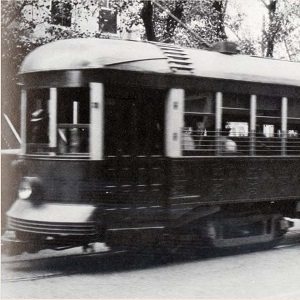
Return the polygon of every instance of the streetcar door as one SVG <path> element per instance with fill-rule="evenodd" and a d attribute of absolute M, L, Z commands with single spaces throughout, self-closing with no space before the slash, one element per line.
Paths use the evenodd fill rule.
<path fill-rule="evenodd" d="M 107 165 L 107 180 L 111 187 L 111 192 L 122 196 L 118 197 L 118 201 L 142 206 L 161 205 L 164 201 L 165 180 L 164 137 L 164 110 L 165 92 L 161 90 L 121 86 L 109 86 L 105 85 L 104 149 L 104 154 Z"/>

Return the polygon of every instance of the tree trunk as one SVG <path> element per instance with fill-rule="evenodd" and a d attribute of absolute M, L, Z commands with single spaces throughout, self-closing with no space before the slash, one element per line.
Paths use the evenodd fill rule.
<path fill-rule="evenodd" d="M 144 5 L 141 11 L 141 17 L 143 21 L 145 27 L 146 35 L 148 41 L 156 41 L 156 38 L 153 23 L 153 6 L 151 2 L 146 0 L 144 1 Z"/>
<path fill-rule="evenodd" d="M 169 15 L 167 21 L 166 27 L 166 31 L 164 35 L 164 41 L 167 42 L 172 42 L 174 35 L 175 30 L 178 24 L 178 23 L 174 18 Z M 186 1 L 175 1 L 175 5 L 174 9 L 171 13 L 180 20 L 182 19 L 184 9 L 184 5 Z"/>
<path fill-rule="evenodd" d="M 267 35 L 267 45 L 266 56 L 269 57 L 273 57 L 274 48 L 276 35 L 278 31 L 278 30 L 275 18 L 276 8 L 277 0 L 270 0 L 270 2 L 268 6 L 267 4 L 269 19 L 269 26 Z"/>
<path fill-rule="evenodd" d="M 216 17 L 214 21 L 215 22 L 216 34 L 218 39 L 224 40 L 228 37 L 227 36 L 225 32 L 224 18 L 223 1 L 221 0 L 217 0 L 213 2 L 212 6 L 216 13 Z"/>

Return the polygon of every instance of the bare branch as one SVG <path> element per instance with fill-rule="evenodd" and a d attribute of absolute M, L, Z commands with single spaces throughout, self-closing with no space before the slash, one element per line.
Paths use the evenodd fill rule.
<path fill-rule="evenodd" d="M 284 44 L 286 49 L 287 55 L 288 53 L 289 60 L 291 60 L 291 56 L 287 43 L 285 38 L 284 40 Z"/>
<path fill-rule="evenodd" d="M 260 0 L 264 5 L 268 10 L 269 8 L 269 7 L 267 3 L 263 0 Z"/>
<path fill-rule="evenodd" d="M 225 25 L 236 37 L 239 41 L 243 41 L 242 40 L 238 34 L 229 24 L 225 24 Z"/>
<path fill-rule="evenodd" d="M 227 9 L 228 1 L 229 0 L 225 0 L 223 8 L 223 14 L 225 14 Z"/>

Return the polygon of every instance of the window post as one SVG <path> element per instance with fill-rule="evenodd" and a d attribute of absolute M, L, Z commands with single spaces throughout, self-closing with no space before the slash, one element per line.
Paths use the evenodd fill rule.
<path fill-rule="evenodd" d="M 250 100 L 250 155 L 253 156 L 255 155 L 256 143 L 256 119 L 257 101 L 257 96 L 255 95 L 251 95 Z"/>
<path fill-rule="evenodd" d="M 27 123 L 26 117 L 27 111 L 27 91 L 23 88 L 22 87 L 21 94 L 21 152 L 23 156 L 26 152 L 26 148 L 27 136 L 26 137 Z"/>
<path fill-rule="evenodd" d="M 89 138 L 90 152 L 90 156 L 91 160 L 104 160 L 104 87 L 103 83 L 91 82 L 90 85 L 90 134 Z"/>
<path fill-rule="evenodd" d="M 220 139 L 222 128 L 222 112 L 223 100 L 223 96 L 222 92 L 217 92 L 216 95 L 216 121 L 215 126 L 216 136 L 215 134 L 216 142 L 216 154 L 219 155 L 221 154 L 221 143 Z"/>
<path fill-rule="evenodd" d="M 174 89 L 169 90 L 166 101 L 165 118 L 165 146 L 166 156 L 173 157 L 178 157 L 182 155 L 182 149 L 181 145 L 182 139 L 182 131 L 184 124 L 184 89 Z"/>
<path fill-rule="evenodd" d="M 286 148 L 287 130 L 287 121 L 288 103 L 288 99 L 287 97 L 283 97 L 282 99 L 281 114 L 281 133 L 282 131 L 281 138 L 281 153 L 282 155 L 286 155 Z"/>
<path fill-rule="evenodd" d="M 50 92 L 49 109 L 49 143 L 50 151 L 53 155 L 54 154 L 56 153 L 57 143 L 57 88 L 50 88 Z"/>

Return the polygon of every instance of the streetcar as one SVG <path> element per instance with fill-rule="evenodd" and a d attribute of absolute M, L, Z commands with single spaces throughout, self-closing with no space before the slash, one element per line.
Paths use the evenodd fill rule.
<path fill-rule="evenodd" d="M 24 251 L 38 251 L 42 249 L 63 249 L 81 246 L 85 248 L 96 242 L 104 243 L 112 249 L 161 248 L 174 249 L 183 245 L 220 248 L 245 247 L 253 245 L 275 246 L 293 224 L 287 218 L 297 218 L 300 214 L 300 63 L 249 56 L 239 54 L 235 44 L 228 42 L 218 43 L 209 50 L 190 49 L 165 43 L 88 38 L 55 41 L 37 48 L 27 56 L 20 67 L 19 80 L 21 87 L 21 154 L 14 164 L 21 178 L 15 201 L 7 213 L 8 243 Z"/>

